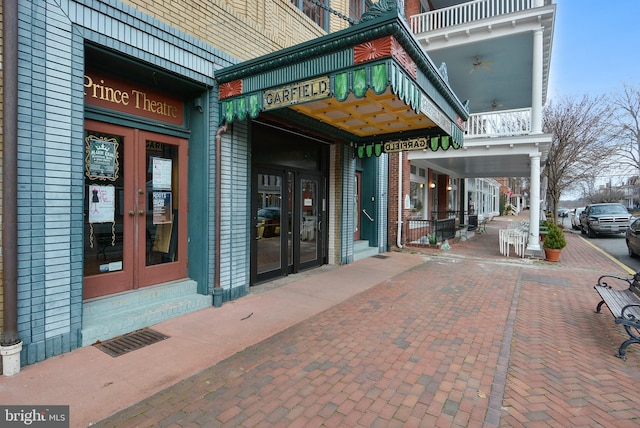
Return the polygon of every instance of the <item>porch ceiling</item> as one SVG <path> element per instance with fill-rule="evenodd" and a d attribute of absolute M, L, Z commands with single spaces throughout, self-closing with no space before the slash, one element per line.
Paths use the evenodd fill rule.
<path fill-rule="evenodd" d="M 408 153 L 408 157 L 412 164 L 425 168 L 430 168 L 456 178 L 526 177 L 531 175 L 531 157 L 540 157 L 541 169 L 547 160 L 552 137 L 550 134 L 533 134 L 535 135 L 518 136 L 501 138 L 499 143 L 492 139 L 477 139 L 467 140 L 464 147 L 460 150 L 445 152 L 416 151 Z"/>
<path fill-rule="evenodd" d="M 371 137 L 432 128 L 437 128 L 436 123 L 420 112 L 416 113 L 414 109 L 393 93 L 390 87 L 380 95 L 368 90 L 365 97 L 357 98 L 354 94 L 350 94 L 346 100 L 341 102 L 334 98 L 330 98 L 293 106 L 291 109 L 297 112 L 359 137 Z"/>

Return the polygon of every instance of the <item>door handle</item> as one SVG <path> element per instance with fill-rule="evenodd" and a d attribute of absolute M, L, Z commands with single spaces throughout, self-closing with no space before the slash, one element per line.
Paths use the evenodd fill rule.
<path fill-rule="evenodd" d="M 144 216 L 145 212 L 144 210 L 140 210 L 139 209 L 138 214 L 142 216 L 143 214 Z"/>
<path fill-rule="evenodd" d="M 129 210 L 128 213 L 130 216 L 134 216 L 135 214 L 135 212 L 133 210 Z"/>
<path fill-rule="evenodd" d="M 370 222 L 374 222 L 374 219 L 367 213 L 366 209 L 362 209 L 362 211 L 366 217 L 367 217 Z"/>

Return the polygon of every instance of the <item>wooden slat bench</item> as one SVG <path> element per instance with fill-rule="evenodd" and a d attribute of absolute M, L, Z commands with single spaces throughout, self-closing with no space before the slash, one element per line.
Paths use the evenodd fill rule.
<path fill-rule="evenodd" d="M 630 338 L 622 343 L 616 356 L 622 359 L 626 359 L 626 350 L 629 345 L 635 343 L 640 343 L 640 271 L 632 277 L 624 278 L 611 275 L 604 275 L 599 278 L 596 286 L 594 287 L 602 299 L 597 305 L 596 312 L 600 313 L 602 307 L 605 303 L 613 315 L 616 323 L 623 325 Z M 618 288 L 614 288 L 610 283 L 616 284 Z"/>

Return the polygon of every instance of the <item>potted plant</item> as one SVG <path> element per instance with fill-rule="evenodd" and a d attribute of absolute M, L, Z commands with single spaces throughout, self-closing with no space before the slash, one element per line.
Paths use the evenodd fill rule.
<path fill-rule="evenodd" d="M 563 232 L 561 228 L 557 225 L 551 222 L 548 227 L 548 233 L 544 241 L 543 245 L 545 252 L 545 257 L 547 261 L 551 261 L 556 262 L 559 260 L 561 250 L 567 245 L 566 240 Z"/>
<path fill-rule="evenodd" d="M 515 206 L 510 203 L 509 203 L 505 206 L 504 215 L 515 215 L 516 213 L 515 214 L 516 209 Z"/>
<path fill-rule="evenodd" d="M 432 245 L 436 245 L 437 243 L 437 235 L 435 233 L 431 233 L 433 234 L 430 234 L 428 238 L 429 238 L 429 244 Z"/>

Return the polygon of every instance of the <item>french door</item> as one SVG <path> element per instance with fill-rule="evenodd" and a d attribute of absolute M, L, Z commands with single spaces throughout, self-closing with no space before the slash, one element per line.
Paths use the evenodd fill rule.
<path fill-rule="evenodd" d="M 134 289 L 186 277 L 187 257 L 187 140 L 175 137 L 88 120 L 85 122 L 84 223 L 84 299 L 92 298 Z"/>
<path fill-rule="evenodd" d="M 282 171 L 256 168 L 253 181 L 254 191 L 252 249 L 252 284 L 293 273 L 322 264 L 323 256 L 325 204 L 321 177 L 292 171 Z"/>

